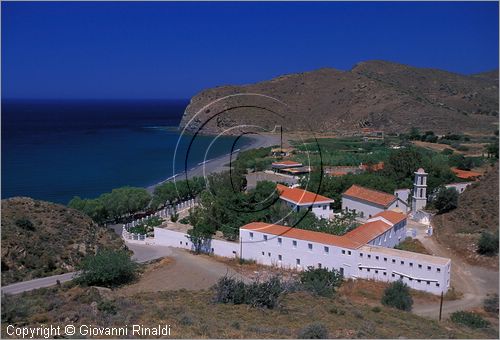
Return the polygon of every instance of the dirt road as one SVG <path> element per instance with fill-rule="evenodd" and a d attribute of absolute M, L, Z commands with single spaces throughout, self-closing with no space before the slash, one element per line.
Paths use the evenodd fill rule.
<path fill-rule="evenodd" d="M 498 271 L 476 266 L 472 266 L 466 263 L 449 249 L 438 243 L 434 237 L 426 237 L 425 232 L 426 226 L 409 220 L 408 227 L 417 229 L 417 237 L 429 252 L 433 255 L 450 258 L 452 261 L 451 284 L 458 291 L 464 294 L 460 300 L 444 301 L 443 306 L 443 317 L 459 310 L 466 310 L 482 306 L 483 301 L 488 293 L 498 293 L 499 281 Z M 419 315 L 435 318 L 439 317 L 439 303 L 422 305 L 416 304 L 413 307 L 413 312 Z"/>
<path fill-rule="evenodd" d="M 140 292 L 149 292 L 184 289 L 189 290 L 195 290 L 206 289 L 214 285 L 222 276 L 227 275 L 248 281 L 249 279 L 236 272 L 228 266 L 205 256 L 198 256 L 181 249 L 174 248 L 170 248 L 170 255 L 155 266 L 145 272 L 137 283 L 127 286 L 120 290 L 119 294 L 134 294 Z"/>

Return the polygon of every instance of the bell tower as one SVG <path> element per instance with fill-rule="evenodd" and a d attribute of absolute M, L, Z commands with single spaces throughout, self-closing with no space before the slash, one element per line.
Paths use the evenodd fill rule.
<path fill-rule="evenodd" d="M 413 191 L 412 202 L 412 212 L 416 212 L 422 209 L 426 206 L 427 202 L 427 195 L 426 191 L 427 187 L 427 177 L 428 175 L 423 168 L 419 168 L 415 173 L 414 187 Z"/>

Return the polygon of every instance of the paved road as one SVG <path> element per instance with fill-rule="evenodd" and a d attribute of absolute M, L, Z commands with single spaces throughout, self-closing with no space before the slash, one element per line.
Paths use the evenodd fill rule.
<path fill-rule="evenodd" d="M 451 284 L 458 291 L 464 294 L 460 300 L 444 301 L 443 306 L 443 315 L 444 317 L 456 311 L 469 309 L 481 306 L 488 293 L 498 293 L 499 277 L 497 271 L 477 266 L 473 266 L 468 264 L 443 245 L 438 243 L 434 236 L 430 237 L 425 236 L 425 226 L 411 221 L 409 226 L 417 229 L 417 237 L 431 254 L 438 256 L 450 258 L 452 261 Z M 438 318 L 439 312 L 439 303 L 434 304 L 425 304 L 421 305 L 415 304 L 413 307 L 413 312 L 419 315 L 435 318 Z"/>
<path fill-rule="evenodd" d="M 57 280 L 61 283 L 69 281 L 73 279 L 76 273 L 77 272 L 73 272 L 31 280 L 17 283 L 2 287 L 1 290 L 3 294 L 16 294 L 41 288 L 49 287 L 57 284 Z M 172 255 L 172 248 L 161 246 L 152 246 L 136 244 L 127 244 L 128 248 L 134 252 L 132 258 L 135 262 L 142 263 Z"/>
<path fill-rule="evenodd" d="M 23 282 L 12 284 L 1 288 L 2 293 L 7 294 L 18 294 L 24 292 L 46 287 L 49 287 L 57 284 L 57 280 L 62 283 L 71 280 L 77 272 L 71 272 L 69 273 L 41 278 Z"/>

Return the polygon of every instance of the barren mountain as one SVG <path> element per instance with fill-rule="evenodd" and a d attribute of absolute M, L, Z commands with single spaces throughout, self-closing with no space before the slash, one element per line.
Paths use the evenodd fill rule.
<path fill-rule="evenodd" d="M 215 133 L 243 124 L 257 125 L 266 130 L 272 130 L 275 125 L 282 125 L 285 131 L 335 132 L 342 134 L 357 132 L 364 127 L 371 127 L 390 132 L 400 132 L 415 127 L 440 133 L 472 131 L 479 132 L 493 132 L 498 118 L 498 80 L 491 76 L 491 71 L 486 75 L 467 76 L 439 70 L 419 68 L 382 61 L 361 62 L 347 72 L 326 68 L 310 72 L 287 75 L 254 84 L 239 86 L 223 86 L 205 90 L 193 97 L 186 110 L 180 125 L 190 131 L 196 131 L 201 128 L 201 133 Z M 244 128 L 230 131 L 236 132 Z"/>
<path fill-rule="evenodd" d="M 436 234 L 439 242 L 444 244 L 460 255 L 466 260 L 471 263 L 498 268 L 498 256 L 490 257 L 478 255 L 476 251 L 478 242 L 481 232 L 486 231 L 497 234 L 499 226 L 499 198 L 498 194 L 499 186 L 499 173 L 498 162 L 488 170 L 488 172 L 480 180 L 467 188 L 459 197 L 458 208 L 442 215 L 436 215 L 433 219 L 436 229 Z"/>
<path fill-rule="evenodd" d="M 100 247 L 116 249 L 124 246 L 123 241 L 115 234 L 109 230 L 98 226 L 88 217 L 82 213 L 64 206 L 47 202 L 34 200 L 30 198 L 18 197 L 1 201 L 2 214 L 1 219 L 2 234 L 1 243 L 1 259 L 2 285 L 9 283 L 74 271 L 76 266 L 85 255 L 94 253 Z"/>

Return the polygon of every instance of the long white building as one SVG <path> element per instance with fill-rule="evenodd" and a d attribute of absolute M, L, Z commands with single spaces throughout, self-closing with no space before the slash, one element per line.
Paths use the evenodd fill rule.
<path fill-rule="evenodd" d="M 256 222 L 245 225 L 240 230 L 241 258 L 256 260 L 258 263 L 302 270 L 310 266 L 337 269 L 347 278 L 363 278 L 387 281 L 404 280 L 411 288 L 437 294 L 448 291 L 450 284 L 451 261 L 450 259 L 387 248 L 399 243 L 406 231 L 406 215 L 390 211 L 386 211 L 376 215 L 365 224 L 342 236 L 338 236 L 329 234 L 266 223 Z"/>

